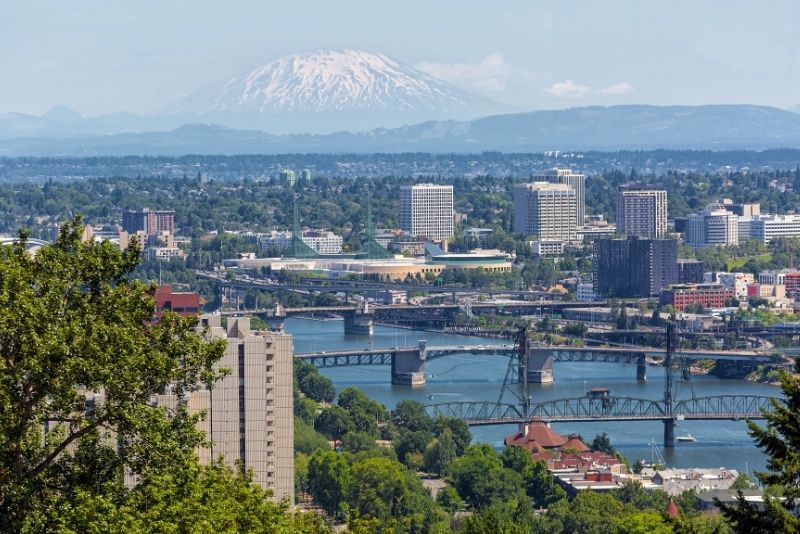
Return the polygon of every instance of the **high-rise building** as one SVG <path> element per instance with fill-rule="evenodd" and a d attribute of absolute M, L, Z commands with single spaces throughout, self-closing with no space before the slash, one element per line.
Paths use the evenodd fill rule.
<path fill-rule="evenodd" d="M 138 232 L 144 232 L 146 236 L 151 236 L 166 233 L 173 235 L 175 230 L 174 217 L 175 212 L 171 210 L 154 210 L 145 209 L 137 211 L 131 210 L 126 210 L 122 212 L 122 230 L 130 234 L 135 234 Z"/>
<path fill-rule="evenodd" d="M 272 490 L 274 499 L 286 497 L 293 503 L 294 483 L 293 399 L 293 357 L 292 336 L 283 333 L 250 331 L 249 318 L 229 318 L 226 327 L 221 327 L 220 315 L 202 315 L 199 329 L 208 328 L 210 336 L 227 340 L 227 349 L 222 359 L 215 364 L 216 369 L 228 369 L 228 375 L 214 383 L 212 390 L 198 392 L 197 396 L 207 395 L 207 401 L 198 406 L 206 411 L 206 427 L 211 443 L 210 450 L 201 451 L 201 459 L 222 457 L 229 466 L 252 470 L 255 483 Z"/>
<path fill-rule="evenodd" d="M 710 203 L 702 213 L 689 215 L 686 225 L 684 242 L 695 249 L 716 246 L 736 245 L 739 241 L 739 217 L 726 209 L 725 205 L 718 203 Z"/>
<path fill-rule="evenodd" d="M 572 187 L 576 191 L 577 213 L 577 227 L 585 225 L 585 187 L 586 175 L 573 172 L 569 169 L 554 168 L 547 171 L 542 175 L 534 176 L 535 181 L 544 181 L 554 183 L 566 184 Z"/>
<path fill-rule="evenodd" d="M 402 186 L 400 192 L 400 223 L 401 229 L 415 236 L 424 236 L 429 239 L 445 241 L 454 234 L 453 186 L 432 184 L 419 184 L 410 186 Z"/>
<path fill-rule="evenodd" d="M 285 169 L 279 172 L 279 176 L 280 182 L 290 187 L 294 187 L 296 180 L 296 173 L 289 169 Z"/>
<path fill-rule="evenodd" d="M 666 235 L 667 227 L 667 191 L 656 187 L 627 185 L 621 186 L 618 190 L 616 209 L 617 228 L 618 232 L 625 235 L 652 238 L 661 238 Z"/>
<path fill-rule="evenodd" d="M 555 184 L 547 182 L 536 182 L 529 184 L 515 184 L 513 191 L 514 217 L 514 232 L 528 236 L 535 236 L 542 240 L 556 240 L 571 241 L 576 239 L 577 219 L 577 193 L 572 187 L 566 184 Z"/>
<path fill-rule="evenodd" d="M 677 259 L 677 240 L 659 240 L 630 237 L 626 239 L 600 239 L 593 242 L 593 271 L 594 292 L 601 297 L 646 297 L 657 296 L 662 288 L 678 282 L 680 276 Z"/>
<path fill-rule="evenodd" d="M 310 185 L 312 180 L 312 175 L 310 169 L 305 168 L 301 172 L 301 180 L 303 185 Z"/>

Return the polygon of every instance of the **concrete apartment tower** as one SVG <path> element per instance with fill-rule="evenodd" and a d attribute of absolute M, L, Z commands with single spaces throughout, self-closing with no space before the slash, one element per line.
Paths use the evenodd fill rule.
<path fill-rule="evenodd" d="M 648 186 L 640 186 L 627 185 L 619 187 L 618 191 L 616 209 L 616 221 L 618 233 L 633 236 L 652 238 L 661 238 L 665 236 L 667 231 L 667 194 L 666 190 Z"/>
<path fill-rule="evenodd" d="M 287 496 L 292 503 L 294 496 L 293 386 L 293 352 L 292 337 L 283 333 L 250 331 L 249 318 L 228 318 L 226 329 L 221 326 L 221 318 L 217 315 L 202 315 L 200 319 L 200 329 L 208 328 L 211 336 L 227 340 L 227 349 L 223 358 L 215 366 L 231 370 L 228 375 L 214 384 L 213 389 L 193 394 L 200 397 L 207 396 L 207 402 L 196 401 L 198 406 L 206 404 L 207 419 L 204 423 L 212 444 L 210 450 L 201 451 L 201 459 L 223 457 L 232 468 L 240 461 L 244 468 L 253 471 L 254 481 L 267 489 L 271 489 L 276 500 Z"/>
<path fill-rule="evenodd" d="M 571 241 L 576 239 L 577 219 L 577 192 L 572 186 L 565 184 L 555 184 L 547 182 L 536 182 L 529 184 L 515 184 L 513 191 L 514 219 L 514 231 L 525 236 L 535 236 L 542 240 L 552 240 Z"/>
<path fill-rule="evenodd" d="M 430 239 L 445 242 L 454 234 L 453 186 L 432 184 L 419 184 L 408 186 L 402 186 L 400 192 L 400 223 L 401 229 L 415 236 L 424 236 Z"/>
<path fill-rule="evenodd" d="M 570 185 L 576 192 L 577 212 L 577 227 L 585 225 L 585 187 L 586 175 L 574 172 L 569 169 L 554 168 L 547 171 L 542 175 L 533 176 L 536 182 L 544 181 L 553 183 Z"/>

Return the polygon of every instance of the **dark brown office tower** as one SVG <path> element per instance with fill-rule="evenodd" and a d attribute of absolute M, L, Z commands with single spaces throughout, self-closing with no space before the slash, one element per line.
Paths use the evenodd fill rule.
<path fill-rule="evenodd" d="M 594 292 L 600 297 L 617 297 L 624 298 L 657 296 L 662 288 L 678 282 L 679 276 L 677 260 L 677 240 L 641 239 L 633 237 L 626 239 L 602 239 L 594 241 L 593 248 Z"/>

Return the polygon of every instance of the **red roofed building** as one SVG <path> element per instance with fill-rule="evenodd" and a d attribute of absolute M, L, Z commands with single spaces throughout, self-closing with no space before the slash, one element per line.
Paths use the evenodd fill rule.
<path fill-rule="evenodd" d="M 666 508 L 666 514 L 673 518 L 677 518 L 679 515 L 679 510 L 675 502 L 671 499 L 670 498 Z"/>
<path fill-rule="evenodd" d="M 200 311 L 200 294 L 192 292 L 172 292 L 171 286 L 167 285 L 159 285 L 156 290 L 154 296 L 156 304 L 156 317 L 161 317 L 164 311 L 171 311 L 183 316 L 197 315 Z"/>
<path fill-rule="evenodd" d="M 548 424 L 535 418 L 516 433 L 505 438 L 504 443 L 507 446 L 517 446 L 522 447 L 532 452 L 541 452 L 542 449 L 551 449 L 558 448 L 566 444 L 570 440 L 566 437 L 558 434 L 551 429 Z"/>

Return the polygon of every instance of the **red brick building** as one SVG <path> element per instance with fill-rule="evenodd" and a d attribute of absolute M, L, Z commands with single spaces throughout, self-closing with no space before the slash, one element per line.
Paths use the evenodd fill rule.
<path fill-rule="evenodd" d="M 156 303 L 156 316 L 160 318 L 164 311 L 171 311 L 183 316 L 197 315 L 200 311 L 200 294 L 192 292 L 172 292 L 171 286 L 167 285 L 159 285 L 156 290 L 154 296 Z"/>
<path fill-rule="evenodd" d="M 794 273 L 787 273 L 785 276 L 785 291 L 786 297 L 793 299 L 797 299 L 800 294 L 800 272 L 796 272 Z"/>
<path fill-rule="evenodd" d="M 719 284 L 681 284 L 669 286 L 671 288 L 662 290 L 660 296 L 660 305 L 672 305 L 677 311 L 682 311 L 691 304 L 697 303 L 701 305 L 705 308 L 721 308 L 725 307 L 728 300 L 734 297 L 734 293 L 733 289 L 728 289 Z"/>

